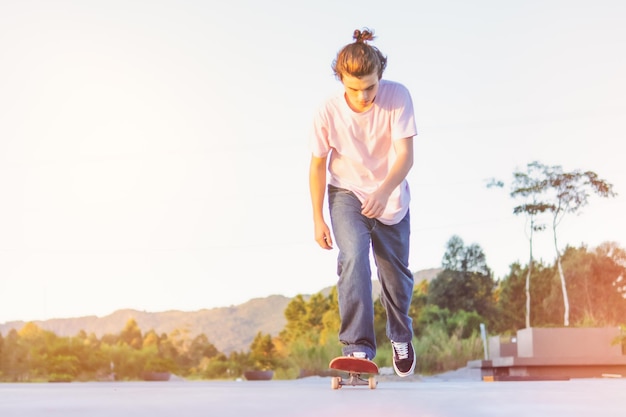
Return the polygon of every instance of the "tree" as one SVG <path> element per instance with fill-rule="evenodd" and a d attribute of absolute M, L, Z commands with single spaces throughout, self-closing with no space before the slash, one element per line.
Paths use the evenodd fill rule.
<path fill-rule="evenodd" d="M 106 374 L 110 367 L 110 362 L 100 348 L 101 343 L 93 332 L 89 334 L 82 330 L 74 337 L 69 339 L 69 352 L 78 359 L 78 366 L 79 374 L 76 376 L 86 380 L 94 378 L 99 374 Z"/>
<path fill-rule="evenodd" d="M 200 363 L 204 358 L 212 358 L 216 356 L 220 353 L 216 347 L 209 341 L 208 337 L 204 334 L 198 335 L 192 340 L 188 354 L 192 364 L 196 365 Z"/>
<path fill-rule="evenodd" d="M 336 341 L 340 329 L 341 323 L 339 309 L 337 286 L 333 286 L 331 291 L 327 299 L 327 308 L 322 317 L 322 330 L 320 334 L 320 345 L 325 345 L 330 343 Z"/>
<path fill-rule="evenodd" d="M 184 373 L 190 372 L 189 371 L 190 362 L 188 358 L 188 354 L 191 344 L 191 339 L 189 329 L 180 329 L 176 328 L 169 333 L 166 340 L 161 339 L 161 345 L 165 348 L 164 352 L 167 351 L 167 356 L 164 357 L 171 359 L 176 365 L 178 371 Z"/>
<path fill-rule="evenodd" d="M 542 175 L 543 167 L 540 163 L 535 161 L 527 164 L 526 172 L 517 171 L 513 173 L 513 178 L 510 195 L 512 198 L 522 200 L 521 204 L 514 207 L 513 212 L 516 215 L 525 214 L 528 223 L 527 236 L 529 243 L 529 261 L 526 273 L 524 292 L 525 296 L 525 327 L 530 328 L 531 302 L 530 284 L 534 261 L 533 252 L 533 243 L 534 233 L 545 230 L 545 224 L 539 222 L 538 217 L 541 214 L 547 212 L 551 206 L 540 201 L 540 197 L 546 190 L 548 182 Z M 502 187 L 503 183 L 499 181 L 492 180 L 488 187 Z"/>
<path fill-rule="evenodd" d="M 428 302 L 428 295 L 429 283 L 427 280 L 423 280 L 416 284 L 414 289 L 410 307 L 409 310 L 409 316 L 413 318 L 412 326 L 414 335 L 419 336 L 423 329 L 419 322 L 420 321 L 415 318 L 419 318 L 426 307 Z"/>
<path fill-rule="evenodd" d="M 152 329 L 145 333 L 143 340 L 142 347 L 142 348 L 155 347 L 159 348 L 160 340 L 158 334 Z"/>
<path fill-rule="evenodd" d="M 270 370 L 276 365 L 277 353 L 271 335 L 259 332 L 251 344 L 250 349 L 250 357 L 255 367 L 260 370 Z"/>
<path fill-rule="evenodd" d="M 297 295 L 287 306 L 284 312 L 287 322 L 286 326 L 280 334 L 281 339 L 287 344 L 294 340 L 305 341 L 309 344 L 316 345 L 320 342 L 326 324 L 329 320 L 328 311 L 331 310 L 331 305 L 336 304 L 336 293 L 326 297 L 320 293 L 314 294 L 307 302 L 302 295 Z"/>
<path fill-rule="evenodd" d="M 479 245 L 475 244 L 465 246 L 462 239 L 454 235 L 447 243 L 447 249 L 442 261 L 443 270 L 428 286 L 428 303 L 437 305 L 442 308 L 448 309 L 454 313 L 460 310 L 470 312 L 474 311 L 484 317 L 491 317 L 493 308 L 493 291 L 495 287 L 491 272 L 487 265 L 485 255 Z"/>
<path fill-rule="evenodd" d="M 530 290 L 530 286 L 523 283 L 530 278 L 519 263 L 515 263 L 510 266 L 510 272 L 499 282 L 499 296 L 497 304 L 498 314 L 498 320 L 496 324 L 496 330 L 500 332 L 515 331 L 523 326 L 526 321 L 526 327 L 529 327 L 530 317 L 529 318 L 530 306 L 524 304 L 529 302 L 530 298 L 528 293 L 524 302 L 523 294 Z M 525 314 L 519 314 L 525 310 Z"/>
<path fill-rule="evenodd" d="M 607 242 L 590 251 L 585 246 L 577 247 L 566 247 L 562 256 L 562 267 L 568 279 L 568 292 L 572 305 L 570 312 L 570 322 L 579 326 L 616 326 L 622 324 L 626 313 L 626 251 L 614 243 Z M 562 303 L 562 293 L 556 265 L 545 265 L 539 261 L 535 261 L 531 289 L 531 321 L 533 326 L 553 327 L 562 324 L 563 309 L 553 307 Z M 514 331 L 523 323 L 522 310 L 523 277 L 529 267 L 516 264 L 511 265 L 510 273 L 500 281 L 500 296 L 498 302 L 498 318 L 497 329 L 501 332 Z"/>
<path fill-rule="evenodd" d="M 564 307 L 563 322 L 565 326 L 569 326 L 570 305 L 565 277 L 561 261 L 561 254 L 557 239 L 557 228 L 566 213 L 579 213 L 582 208 L 588 204 L 590 193 L 594 193 L 601 197 L 611 197 L 616 195 L 611 184 L 600 178 L 595 172 L 575 170 L 570 172 L 564 172 L 561 166 L 548 166 L 536 161 L 528 164 L 526 172 L 515 172 L 511 195 L 514 198 L 523 198 L 524 202 L 514 208 L 514 214 L 526 214 L 530 221 L 529 237 L 530 247 L 530 258 L 526 282 L 526 327 L 530 326 L 530 278 L 533 266 L 532 245 L 533 233 L 542 230 L 546 226 L 536 222 L 537 215 L 544 213 L 550 213 L 551 217 L 553 240 L 556 256 L 556 263 L 560 281 Z M 502 182 L 493 180 L 488 186 L 503 186 Z"/>
<path fill-rule="evenodd" d="M 572 302 L 571 315 L 571 321 L 580 325 L 609 326 L 615 326 L 622 323 L 626 314 L 626 302 L 623 291 L 623 281 L 626 276 L 626 267 L 624 251 L 613 243 L 604 243 L 594 250 L 589 250 L 584 246 L 577 248 L 567 247 L 564 252 L 562 258 L 563 269 L 567 272 L 570 297 Z"/>
<path fill-rule="evenodd" d="M 48 343 L 51 343 L 55 335 L 51 332 L 46 331 L 42 329 L 33 322 L 28 322 L 18 332 L 20 339 L 28 353 L 26 357 L 26 365 L 28 369 L 28 380 L 36 379 L 45 377 L 47 373 L 46 368 L 46 361 L 48 353 Z"/>
<path fill-rule="evenodd" d="M 620 295 L 621 299 L 626 300 L 626 250 L 620 247 L 614 242 L 605 242 L 596 249 L 596 253 L 601 257 L 610 259 L 614 267 L 617 269 L 617 273 L 613 272 L 613 281 L 612 285 Z"/>
<path fill-rule="evenodd" d="M 547 188 L 548 194 L 546 201 L 552 214 L 552 223 L 553 239 L 564 304 L 564 314 L 563 321 L 565 326 L 569 326 L 569 318 L 570 308 L 565 277 L 561 261 L 561 254 L 557 240 L 557 227 L 565 215 L 569 213 L 576 214 L 587 204 L 591 192 L 603 198 L 615 196 L 612 185 L 604 180 L 599 178 L 597 174 L 591 171 L 582 172 L 578 170 L 566 172 L 559 166 L 542 166 L 548 184 Z"/>
<path fill-rule="evenodd" d="M 280 336 L 286 343 L 288 343 L 299 338 L 299 337 L 307 332 L 307 325 L 305 319 L 307 313 L 306 302 L 302 295 L 298 295 L 290 301 L 285 310 L 284 313 L 287 322 L 283 330 L 281 331 Z"/>
<path fill-rule="evenodd" d="M 28 355 L 29 357 L 28 347 L 15 329 L 11 329 L 4 339 L 2 352 L 0 358 L 0 369 L 2 380 L 14 382 L 20 382 L 28 380 L 28 375 L 30 370 L 30 366 L 28 362 Z"/>
<path fill-rule="evenodd" d="M 482 249 L 479 245 L 475 244 L 466 247 L 462 239 L 458 235 L 453 235 L 446 244 L 447 248 L 442 260 L 442 268 L 452 271 L 457 271 L 467 273 L 477 273 L 487 275 L 492 274 L 486 263 L 486 257 Z"/>
<path fill-rule="evenodd" d="M 514 332 L 523 327 L 527 319 L 532 326 L 545 325 L 555 325 L 554 316 L 554 309 L 546 302 L 547 294 L 551 293 L 552 280 L 554 268 L 545 265 L 540 261 L 534 260 L 533 265 L 533 272 L 529 283 L 527 284 L 529 266 L 525 266 L 515 263 L 510 266 L 510 271 L 499 283 L 499 295 L 497 303 L 497 318 L 496 329 L 501 332 Z M 528 290 L 530 295 L 525 299 L 524 294 Z M 530 305 L 526 306 L 527 300 L 530 300 Z"/>
<path fill-rule="evenodd" d="M 112 365 L 112 369 L 115 373 L 115 378 L 121 380 L 134 380 L 142 378 L 147 360 L 145 353 L 143 351 L 136 349 L 125 343 L 119 343 L 115 345 L 103 345 L 102 349 Z"/>
<path fill-rule="evenodd" d="M 169 361 L 176 364 L 179 358 L 178 350 L 174 339 L 169 337 L 166 333 L 162 333 L 158 340 L 158 347 L 159 357 Z M 175 370 L 178 371 L 178 369 Z"/>
<path fill-rule="evenodd" d="M 141 331 L 135 319 L 131 318 L 126 322 L 124 329 L 121 332 L 119 336 L 119 341 L 135 349 L 141 349 L 143 343 L 143 339 Z"/>
<path fill-rule="evenodd" d="M 0 381 L 1 381 L 5 372 L 4 354 L 5 348 L 5 343 L 4 338 L 1 332 L 0 333 Z"/>

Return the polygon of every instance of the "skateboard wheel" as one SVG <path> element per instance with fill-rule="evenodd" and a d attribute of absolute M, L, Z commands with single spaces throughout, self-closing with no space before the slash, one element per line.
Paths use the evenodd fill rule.
<path fill-rule="evenodd" d="M 337 389 L 341 388 L 341 377 L 333 377 L 331 380 L 331 386 L 333 390 L 337 390 Z"/>
<path fill-rule="evenodd" d="M 368 380 L 369 388 L 371 389 L 375 389 L 377 386 L 377 382 L 375 377 L 371 376 Z"/>

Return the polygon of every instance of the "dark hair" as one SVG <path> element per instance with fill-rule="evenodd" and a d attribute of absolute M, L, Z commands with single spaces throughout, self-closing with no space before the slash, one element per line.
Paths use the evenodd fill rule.
<path fill-rule="evenodd" d="M 332 68 L 336 77 L 341 80 L 344 74 L 356 77 L 362 77 L 377 72 L 379 80 L 381 78 L 387 63 L 387 58 L 375 47 L 367 43 L 375 38 L 373 30 L 364 27 L 363 30 L 355 30 L 353 33 L 354 42 L 345 46 L 340 50 L 332 64 Z"/>

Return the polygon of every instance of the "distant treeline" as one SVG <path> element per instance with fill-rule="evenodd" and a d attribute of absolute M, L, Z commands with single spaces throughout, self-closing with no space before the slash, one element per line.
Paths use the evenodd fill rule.
<path fill-rule="evenodd" d="M 39 381 L 135 380 L 149 378 L 156 373 L 168 373 L 191 379 L 231 379 L 241 377 L 247 369 L 273 369 L 276 379 L 326 373 L 329 360 L 341 352 L 337 339 L 339 321 L 336 288 L 329 295 L 317 294 L 307 299 L 302 296 L 295 297 L 283 312 L 288 322 L 277 337 L 258 332 L 248 351 L 222 354 L 203 333 L 193 337 L 186 331 L 176 329 L 168 334 L 157 334 L 154 330 L 142 331 L 134 319 L 130 319 L 119 333 L 105 335 L 100 338 L 82 331 L 72 337 L 61 337 L 30 322 L 0 338 L 0 380 L 16 382 Z M 418 361 L 417 372 L 425 374 L 460 368 L 470 360 L 482 358 L 483 348 L 479 333 L 480 323 L 485 323 L 491 334 L 512 334 L 525 326 L 527 265 L 512 264 L 508 275 L 496 283 L 479 245 L 466 245 L 455 235 L 449 242 L 442 264 L 443 270 L 430 283 L 423 281 L 416 285 L 411 308 Z M 560 259 L 567 280 L 572 326 L 622 326 L 626 324 L 626 252 L 615 244 L 607 243 L 595 249 L 567 247 Z M 531 327 L 556 327 L 562 325 L 563 307 L 560 276 L 557 268 L 534 260 L 528 288 Z M 391 366 L 391 353 L 385 333 L 385 312 L 379 300 L 375 302 L 375 327 L 379 344 L 379 354 L 376 359 L 379 366 Z"/>

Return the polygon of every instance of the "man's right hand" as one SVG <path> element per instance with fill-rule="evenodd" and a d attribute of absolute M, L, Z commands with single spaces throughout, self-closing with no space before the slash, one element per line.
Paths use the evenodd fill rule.
<path fill-rule="evenodd" d="M 333 249 L 333 245 L 331 233 L 329 228 L 325 222 L 315 225 L 315 239 L 319 246 L 324 249 L 328 250 Z"/>

